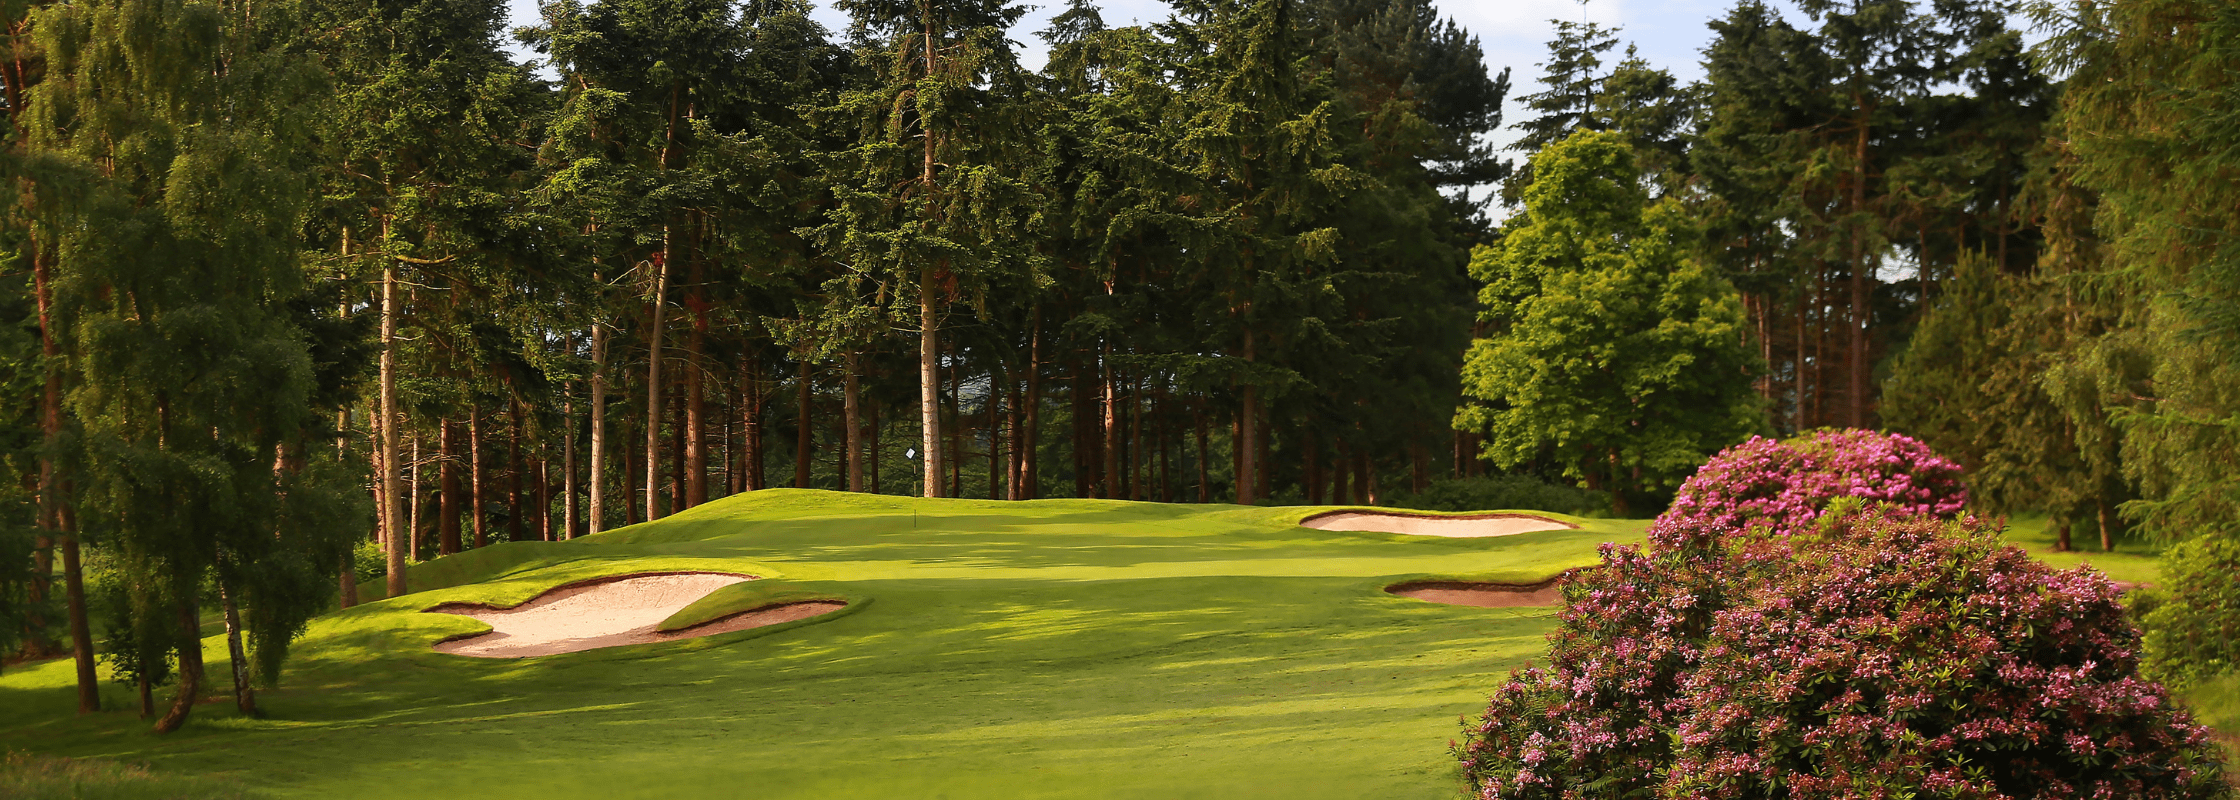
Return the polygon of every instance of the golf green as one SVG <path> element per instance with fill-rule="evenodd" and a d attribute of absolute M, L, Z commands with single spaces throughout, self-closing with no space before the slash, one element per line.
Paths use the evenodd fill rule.
<path fill-rule="evenodd" d="M 1509 669 L 1541 656 L 1555 609 L 1454 607 L 1386 595 L 1383 586 L 1420 577 L 1531 583 L 1592 562 L 1602 541 L 1638 541 L 1645 521 L 1571 520 L 1582 528 L 1474 540 L 1314 530 L 1295 523 L 1327 508 L 1182 505 L 1078 500 L 1011 502 L 924 499 L 769 489 L 712 503 L 662 520 L 570 542 L 502 544 L 413 567 L 411 595 L 321 617 L 297 644 L 283 686 L 260 695 L 267 719 L 239 718 L 228 703 L 204 704 L 184 731 L 157 737 L 130 710 L 75 716 L 67 661 L 44 662 L 0 677 L 0 750 L 126 760 L 163 774 L 225 778 L 275 796 L 363 797 L 1168 798 L 1442 798 L 1457 789 L 1447 743 Z M 679 613 L 670 627 L 794 598 L 847 599 L 849 608 L 815 618 L 715 636 L 514 660 L 436 654 L 433 643 L 485 629 L 484 622 L 421 611 L 445 602 L 520 603 L 556 586 L 601 576 L 696 570 L 760 575 Z M 213 682 L 224 684 L 223 638 L 207 640 Z M 133 707 L 126 686 L 104 687 L 109 709 Z"/>

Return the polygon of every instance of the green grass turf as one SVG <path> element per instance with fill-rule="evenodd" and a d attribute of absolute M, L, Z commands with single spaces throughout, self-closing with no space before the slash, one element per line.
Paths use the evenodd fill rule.
<path fill-rule="evenodd" d="M 2152 585 L 2160 582 L 2159 546 L 2134 538 L 2119 539 L 2113 552 L 2100 551 L 2097 529 L 2080 526 L 2072 530 L 2071 551 L 2055 551 L 2056 534 L 2043 514 L 2012 517 L 2004 536 L 2007 543 L 2022 547 L 2036 559 L 2058 568 L 2068 569 L 2081 565 L 2089 565 L 2105 573 L 2113 580 L 2127 583 Z"/>
<path fill-rule="evenodd" d="M 226 702 L 201 706 L 187 729 L 159 738 L 128 711 L 75 717 L 67 661 L 44 662 L 0 677 L 0 749 L 148 765 L 160 774 L 225 779 L 275 796 L 422 797 L 1107 798 L 1438 798 L 1456 790 L 1447 742 L 1510 668 L 1541 656 L 1554 609 L 1474 609 L 1396 598 L 1379 591 L 1392 582 L 1428 576 L 1534 582 L 1594 561 L 1599 542 L 1639 540 L 1645 521 L 1579 520 L 1582 530 L 1468 540 L 1309 530 L 1293 523 L 1322 509 L 1175 505 L 1076 500 L 1007 503 L 771 490 L 713 503 L 663 520 L 565 543 L 504 544 L 414 567 L 412 595 L 319 618 L 297 646 L 282 688 L 259 695 L 270 719 L 240 719 Z M 518 603 L 559 584 L 605 575 L 685 569 L 748 572 L 768 579 L 680 613 L 672 622 L 788 597 L 848 597 L 849 610 L 787 625 L 696 639 L 507 662 L 434 654 L 431 643 L 484 627 L 462 616 L 417 613 L 440 602 Z M 213 680 L 224 683 L 223 639 L 206 640 Z M 109 686 L 103 701 L 129 709 L 126 687 Z"/>

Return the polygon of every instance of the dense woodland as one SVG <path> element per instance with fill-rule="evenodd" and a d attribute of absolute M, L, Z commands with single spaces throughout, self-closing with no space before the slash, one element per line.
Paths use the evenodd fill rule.
<path fill-rule="evenodd" d="M 575 538 L 771 486 L 1017 500 L 1052 497 L 1243 503 L 1390 503 L 1496 473 L 1587 487 L 1627 515 L 1654 509 L 1707 455 L 1750 436 L 1843 425 L 1908 430 L 1967 464 L 1986 511 L 2044 511 L 2107 542 L 2130 526 L 2166 540 L 2233 535 L 2234 298 L 2230 152 L 2236 11 L 2200 1 L 2048 4 L 1801 0 L 1789 17 L 1752 0 L 1709 22 L 1703 81 L 1686 85 L 1621 45 L 1622 31 L 1561 21 L 1513 146 L 1494 147 L 1512 80 L 1428 0 L 1176 0 L 1168 20 L 1117 28 L 1076 0 L 1043 31 L 1014 30 L 1024 6 L 999 0 L 837 0 L 851 27 L 825 31 L 800 0 L 557 0 L 513 31 L 495 0 L 101 0 L 4 4 L 5 175 L 18 189 L 0 225 L 0 438 L 0 560 L 30 567 L 0 576 L 0 643 L 29 658 L 74 650 L 89 711 L 98 658 L 113 678 L 181 689 L 158 729 L 176 728 L 200 691 L 199 620 L 222 616 L 245 712 L 311 614 L 360 597 L 403 594 L 407 563 L 503 541 Z M 1018 36 L 1048 44 L 1044 68 L 1023 68 Z M 520 65 L 502 46 L 511 36 L 543 61 Z M 2027 49 L 2017 28 L 2035 22 L 2051 37 Z"/>

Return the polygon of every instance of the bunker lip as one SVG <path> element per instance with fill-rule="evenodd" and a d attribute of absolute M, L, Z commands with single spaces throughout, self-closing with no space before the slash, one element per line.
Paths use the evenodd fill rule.
<path fill-rule="evenodd" d="M 1495 513 L 1443 516 L 1350 510 L 1341 510 L 1315 514 L 1299 521 L 1299 525 L 1320 530 L 1370 532 L 1453 538 L 1485 538 L 1536 532 L 1577 529 L 1576 525 L 1529 514 Z"/>
<path fill-rule="evenodd" d="M 509 609 L 469 603 L 446 603 L 424 610 L 429 613 L 459 614 L 491 624 L 493 631 L 438 641 L 433 649 L 443 653 L 490 658 L 523 658 L 609 647 L 701 637 L 807 619 L 846 606 L 843 601 L 821 600 L 776 604 L 743 611 L 676 631 L 661 631 L 658 626 L 671 615 L 717 589 L 756 578 L 752 576 L 717 572 L 653 572 L 610 576 L 562 585 Z"/>
<path fill-rule="evenodd" d="M 1490 608 L 1559 606 L 1563 603 L 1560 577 L 1535 584 L 1525 585 L 1484 582 L 1440 580 L 1408 581 L 1387 586 L 1384 591 L 1393 595 L 1443 604 Z"/>

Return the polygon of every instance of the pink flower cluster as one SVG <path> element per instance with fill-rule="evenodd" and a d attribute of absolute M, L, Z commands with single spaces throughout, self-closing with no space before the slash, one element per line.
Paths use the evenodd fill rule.
<path fill-rule="evenodd" d="M 1667 797 L 1671 798 L 2086 798 L 2229 798 L 2210 734 L 2173 706 L 2162 687 L 2138 677 L 2139 634 L 2126 618 L 2113 583 L 2086 568 L 2058 572 L 2001 543 L 1996 528 L 1973 518 L 1947 520 L 1899 507 L 1846 505 L 1820 515 L 1806 531 L 1757 525 L 1640 548 L 1605 545 L 1602 568 L 1580 572 L 1565 589 L 1567 604 L 1546 667 L 1516 671 L 1454 748 L 1476 798 Z"/>
<path fill-rule="evenodd" d="M 1959 465 L 1938 455 L 1917 439 L 1857 429 L 1819 429 L 1782 442 L 1758 436 L 1715 455 L 1681 486 L 1671 507 L 1653 526 L 1651 536 L 1661 544 L 1676 545 L 1687 539 L 1760 526 L 1783 536 L 1808 529 L 1835 498 L 1853 497 L 1870 504 L 1887 504 L 1890 514 L 1947 517 L 1957 514 L 1967 501 Z"/>

